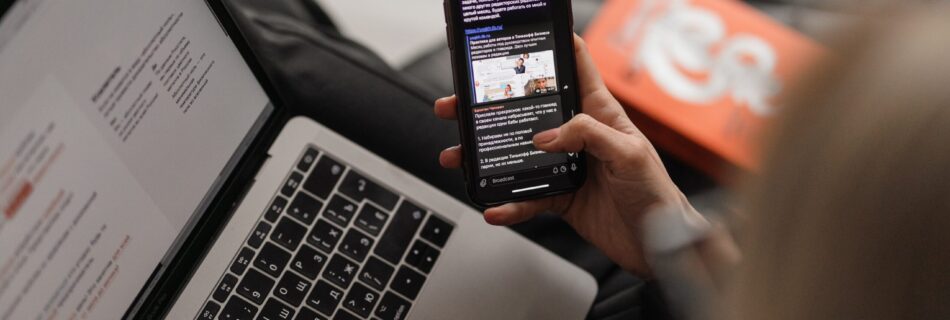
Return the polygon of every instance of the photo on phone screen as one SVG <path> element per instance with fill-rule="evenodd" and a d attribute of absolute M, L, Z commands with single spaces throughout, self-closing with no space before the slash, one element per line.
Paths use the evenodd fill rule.
<path fill-rule="evenodd" d="M 532 140 L 535 134 L 560 126 L 579 111 L 575 83 L 576 76 L 570 18 L 569 0 L 446 0 L 455 2 L 447 16 L 453 17 L 451 31 L 459 41 L 452 50 L 458 92 L 460 113 L 468 124 L 463 130 L 463 145 L 470 162 L 470 191 L 490 202 L 502 202 L 575 189 L 583 179 L 583 161 L 578 154 L 548 153 L 535 149 Z"/>

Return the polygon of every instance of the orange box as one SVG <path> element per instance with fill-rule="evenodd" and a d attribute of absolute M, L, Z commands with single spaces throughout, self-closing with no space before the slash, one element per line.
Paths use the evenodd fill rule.
<path fill-rule="evenodd" d="M 728 0 L 612 0 L 607 2 L 584 36 L 596 63 L 609 89 L 628 108 L 628 112 L 638 125 L 657 145 L 693 166 L 722 181 L 727 179 L 735 168 L 755 172 L 758 167 L 756 147 L 763 127 L 778 110 L 777 103 L 792 81 L 825 51 L 820 45 L 741 2 Z"/>

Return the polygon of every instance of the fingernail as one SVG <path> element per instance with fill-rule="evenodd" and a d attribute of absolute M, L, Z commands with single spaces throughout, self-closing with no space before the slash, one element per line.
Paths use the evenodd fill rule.
<path fill-rule="evenodd" d="M 448 158 L 447 152 L 450 152 L 458 148 L 458 146 L 454 146 L 444 149 L 439 155 L 439 162 L 443 167 L 447 167 L 448 163 L 447 160 L 447 156 Z"/>
<path fill-rule="evenodd" d="M 544 144 L 549 143 L 557 138 L 559 132 L 559 128 L 555 128 L 536 134 L 533 139 L 535 143 L 540 144 Z"/>
<path fill-rule="evenodd" d="M 443 151 L 446 152 L 455 152 L 461 150 L 461 146 L 453 146 L 448 148 L 447 148 Z"/>

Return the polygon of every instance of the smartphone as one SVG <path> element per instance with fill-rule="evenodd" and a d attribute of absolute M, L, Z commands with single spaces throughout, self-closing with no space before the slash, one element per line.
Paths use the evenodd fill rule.
<path fill-rule="evenodd" d="M 536 149 L 532 142 L 534 134 L 560 126 L 580 112 L 573 34 L 573 21 L 570 0 L 444 0 L 447 39 L 451 54 L 455 90 L 458 101 L 459 126 L 464 159 L 463 166 L 468 193 L 474 203 L 484 206 L 551 196 L 576 191 L 586 180 L 586 159 L 583 153 L 547 153 Z"/>

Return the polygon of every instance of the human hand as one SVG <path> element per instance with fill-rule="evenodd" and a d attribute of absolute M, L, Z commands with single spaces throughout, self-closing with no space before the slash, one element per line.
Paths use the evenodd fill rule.
<path fill-rule="evenodd" d="M 528 220 L 540 213 L 548 211 L 558 214 L 582 236 L 627 271 L 643 275 L 651 274 L 644 257 L 641 234 L 642 216 L 652 208 L 660 206 L 674 206 L 682 209 L 683 214 L 698 215 L 672 181 L 653 146 L 630 120 L 619 103 L 605 87 L 581 38 L 575 34 L 574 38 L 582 112 L 560 127 L 534 135 L 533 142 L 540 151 L 565 153 L 585 151 L 589 156 L 587 181 L 576 193 L 507 204 L 485 210 L 484 217 L 488 223 L 496 225 L 510 225 Z M 453 96 L 436 100 L 434 111 L 439 118 L 457 120 L 457 98 Z M 459 168 L 463 160 L 460 146 L 454 146 L 440 153 L 440 164 L 447 168 Z"/>

